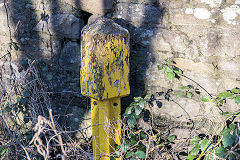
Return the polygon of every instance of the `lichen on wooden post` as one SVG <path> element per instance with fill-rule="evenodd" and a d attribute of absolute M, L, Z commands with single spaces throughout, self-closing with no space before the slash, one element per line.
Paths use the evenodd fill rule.
<path fill-rule="evenodd" d="M 130 39 L 129 32 L 125 29 L 111 20 L 101 17 L 94 22 L 86 26 L 82 29 L 81 50 L 81 69 L 80 74 L 81 92 L 83 95 L 91 98 L 91 104 L 93 131 L 93 147 L 94 159 L 110 159 L 110 153 L 114 151 L 115 144 L 120 144 L 121 125 L 120 124 L 120 114 L 121 109 L 120 98 L 126 96 L 130 93 L 129 80 L 129 43 Z"/>

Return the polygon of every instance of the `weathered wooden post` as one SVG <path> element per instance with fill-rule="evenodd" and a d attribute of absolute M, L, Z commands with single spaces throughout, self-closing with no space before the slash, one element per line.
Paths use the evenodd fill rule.
<path fill-rule="evenodd" d="M 112 21 L 112 20 L 101 17 L 94 22 L 86 26 L 82 29 L 81 50 L 81 70 L 80 72 L 81 76 L 80 80 L 81 86 L 81 92 L 83 95 L 91 98 L 92 129 L 93 147 L 94 160 L 99 159 L 104 160 L 110 159 L 110 154 L 115 150 L 115 144 L 120 144 L 121 128 L 120 119 L 121 109 L 120 98 L 126 96 L 130 93 L 129 82 L 129 41 L 130 37 L 128 31 Z"/>

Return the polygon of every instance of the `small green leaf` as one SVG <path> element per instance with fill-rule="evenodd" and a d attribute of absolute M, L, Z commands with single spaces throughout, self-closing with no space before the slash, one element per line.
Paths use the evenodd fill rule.
<path fill-rule="evenodd" d="M 171 135 L 168 139 L 169 142 L 173 142 L 176 138 L 178 136 L 174 135 Z"/>
<path fill-rule="evenodd" d="M 192 140 L 191 145 L 194 146 L 198 145 L 200 140 L 202 139 L 198 136 L 195 136 Z"/>
<path fill-rule="evenodd" d="M 136 160 L 136 158 L 132 158 L 129 160 Z"/>
<path fill-rule="evenodd" d="M 190 88 L 187 86 L 182 86 L 181 89 L 184 90 L 188 90 Z"/>
<path fill-rule="evenodd" d="M 135 97 L 133 98 L 134 102 L 138 102 L 137 103 L 141 101 L 143 98 L 141 97 Z"/>
<path fill-rule="evenodd" d="M 140 115 L 143 109 L 139 106 L 135 106 L 135 113 L 136 115 Z"/>
<path fill-rule="evenodd" d="M 146 135 L 142 130 L 140 133 L 140 136 L 142 139 L 146 139 Z"/>
<path fill-rule="evenodd" d="M 229 125 L 229 127 L 231 130 L 235 130 L 236 126 L 236 124 L 232 123 Z"/>
<path fill-rule="evenodd" d="M 208 97 L 202 96 L 201 101 L 205 102 L 209 102 L 210 100 Z"/>
<path fill-rule="evenodd" d="M 200 149 L 203 151 L 207 149 L 208 145 L 211 145 L 210 142 L 211 144 L 210 140 L 207 139 L 207 138 L 203 138 L 205 139 L 201 142 Z"/>
<path fill-rule="evenodd" d="M 214 157 L 212 153 L 209 153 L 207 156 L 206 160 L 214 160 Z"/>
<path fill-rule="evenodd" d="M 182 96 L 186 93 L 182 92 L 178 92 L 177 95 L 178 98 L 182 98 Z"/>
<path fill-rule="evenodd" d="M 128 125 L 130 128 L 134 128 L 137 123 L 137 122 L 135 118 L 131 116 L 132 117 L 129 117 L 127 121 Z"/>
<path fill-rule="evenodd" d="M 232 96 L 232 93 L 228 91 L 227 92 L 223 92 L 218 95 L 219 98 L 222 99 L 228 98 Z"/>
<path fill-rule="evenodd" d="M 167 76 L 166 74 L 167 79 L 172 80 L 175 76 L 175 74 L 171 72 L 167 72 Z"/>
<path fill-rule="evenodd" d="M 148 94 L 143 98 L 146 100 L 150 100 L 152 96 L 152 94 Z"/>
<path fill-rule="evenodd" d="M 234 98 L 236 104 L 239 104 L 240 102 L 240 96 L 239 95 Z"/>
<path fill-rule="evenodd" d="M 173 61 L 168 61 L 168 63 L 170 66 L 173 65 Z"/>
<path fill-rule="evenodd" d="M 193 160 L 197 157 L 196 156 L 189 154 L 186 159 L 187 160 Z"/>
<path fill-rule="evenodd" d="M 236 155 L 235 155 L 231 153 L 230 153 L 228 157 L 229 160 L 236 160 Z"/>
<path fill-rule="evenodd" d="M 196 145 L 190 152 L 191 155 L 197 155 L 199 153 L 200 149 L 198 145 Z"/>
<path fill-rule="evenodd" d="M 141 99 L 138 103 L 139 106 L 143 109 L 146 103 L 146 100 L 145 99 Z"/>
<path fill-rule="evenodd" d="M 222 146 L 217 148 L 216 149 L 215 151 L 217 156 L 221 158 L 225 158 L 226 156 L 226 154 L 227 150 Z"/>
<path fill-rule="evenodd" d="M 12 109 L 8 106 L 7 105 L 4 109 L 6 110 L 4 111 L 11 112 Z"/>
<path fill-rule="evenodd" d="M 163 65 L 159 64 L 157 66 L 158 70 L 162 70 L 163 69 Z"/>
<path fill-rule="evenodd" d="M 142 151 L 145 152 L 146 152 L 146 146 L 142 143 L 140 142 L 136 147 L 137 149 Z"/>
<path fill-rule="evenodd" d="M 17 96 L 16 100 L 18 101 L 16 102 L 20 102 L 21 98 L 20 96 Z"/>
<path fill-rule="evenodd" d="M 135 153 L 136 157 L 143 159 L 144 159 L 146 155 L 144 154 L 146 153 L 140 150 L 139 150 Z"/>
<path fill-rule="evenodd" d="M 14 42 L 12 43 L 15 50 L 17 51 L 19 48 L 17 44 L 17 43 Z"/>
<path fill-rule="evenodd" d="M 126 158 L 130 158 L 134 153 L 133 151 L 129 151 L 128 153 L 127 151 Z"/>
<path fill-rule="evenodd" d="M 233 87 L 232 92 L 237 94 L 240 93 L 240 89 L 236 88 L 234 88 Z"/>
<path fill-rule="evenodd" d="M 236 139 L 236 136 L 229 133 L 230 134 L 225 134 L 222 139 L 222 142 L 225 148 L 232 145 Z"/>
<path fill-rule="evenodd" d="M 223 136 L 230 133 L 231 131 L 231 129 L 227 128 L 223 130 L 220 132 L 221 137 L 222 136 Z"/>
<path fill-rule="evenodd" d="M 126 108 L 125 113 L 127 115 L 128 115 L 132 113 L 132 108 L 134 107 L 130 106 Z"/>
<path fill-rule="evenodd" d="M 7 148 L 0 148 L 0 154 L 1 156 L 5 154 L 7 152 Z"/>
<path fill-rule="evenodd" d="M 188 98 L 190 98 L 194 95 L 190 92 L 188 92 L 187 95 Z"/>

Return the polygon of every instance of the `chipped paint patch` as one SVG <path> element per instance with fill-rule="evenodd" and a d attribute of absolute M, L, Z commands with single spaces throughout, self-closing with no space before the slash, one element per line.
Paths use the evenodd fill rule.
<path fill-rule="evenodd" d="M 239 14 L 240 16 L 240 7 L 237 5 L 231 5 L 231 6 L 221 10 L 222 14 L 223 12 L 223 17 L 225 21 L 229 24 L 231 24 L 236 25 L 237 23 L 235 20 L 235 19 Z"/>
<path fill-rule="evenodd" d="M 211 15 L 211 13 L 205 8 L 195 8 L 194 11 L 194 16 L 198 19 L 209 19 Z"/>
<path fill-rule="evenodd" d="M 201 0 L 201 3 L 205 3 L 209 5 L 209 6 L 214 8 L 215 7 L 220 7 L 220 6 L 222 2 L 222 0 Z"/>

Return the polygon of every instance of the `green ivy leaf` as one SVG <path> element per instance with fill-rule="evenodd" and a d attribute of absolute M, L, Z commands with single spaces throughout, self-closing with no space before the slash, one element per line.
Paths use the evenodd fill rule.
<path fill-rule="evenodd" d="M 225 134 L 222 139 L 222 142 L 225 148 L 232 145 L 236 139 L 236 136 L 229 133 L 230 134 Z"/>
<path fill-rule="evenodd" d="M 146 139 L 146 135 L 142 130 L 140 133 L 140 136 L 142 139 Z"/>
<path fill-rule="evenodd" d="M 167 79 L 172 80 L 175 76 L 176 75 L 172 72 L 167 72 L 167 76 L 166 74 Z"/>
<path fill-rule="evenodd" d="M 187 86 L 182 86 L 181 89 L 184 90 L 188 90 L 190 88 Z"/>
<path fill-rule="evenodd" d="M 141 101 L 143 98 L 141 97 L 135 97 L 133 98 L 134 102 L 138 102 L 137 103 Z"/>
<path fill-rule="evenodd" d="M 0 148 L 0 154 L 1 156 L 5 154 L 7 152 L 7 148 Z"/>
<path fill-rule="evenodd" d="M 134 107 L 130 106 L 126 108 L 125 113 L 126 115 L 130 115 L 132 112 L 132 108 Z"/>
<path fill-rule="evenodd" d="M 239 95 L 234 98 L 236 104 L 239 104 L 240 102 L 240 96 Z"/>
<path fill-rule="evenodd" d="M 134 128 L 137 123 L 136 119 L 134 118 L 136 117 L 130 116 L 127 121 L 128 125 L 130 128 Z"/>
<path fill-rule="evenodd" d="M 168 63 L 170 66 L 173 65 L 173 61 L 168 61 Z"/>
<path fill-rule="evenodd" d="M 12 44 L 15 50 L 18 51 L 19 47 L 18 47 L 17 43 L 13 42 Z"/>
<path fill-rule="evenodd" d="M 228 159 L 231 160 L 236 160 L 236 155 L 232 154 L 231 152 L 228 156 Z"/>
<path fill-rule="evenodd" d="M 188 92 L 187 95 L 188 98 L 190 98 L 194 95 L 190 92 Z"/>
<path fill-rule="evenodd" d="M 7 105 L 4 109 L 5 111 L 10 112 L 11 112 L 12 109 L 8 106 Z"/>
<path fill-rule="evenodd" d="M 129 151 L 128 153 L 127 151 L 126 158 L 130 158 L 133 154 L 134 156 L 134 152 L 133 151 Z"/>
<path fill-rule="evenodd" d="M 232 93 L 228 91 L 227 92 L 223 92 L 218 95 L 219 98 L 222 99 L 228 98 L 232 96 Z"/>
<path fill-rule="evenodd" d="M 163 65 L 159 64 L 157 66 L 158 70 L 162 70 L 163 69 Z"/>
<path fill-rule="evenodd" d="M 208 153 L 206 160 L 214 160 L 214 157 L 212 153 L 210 153 L 209 155 Z"/>
<path fill-rule="evenodd" d="M 138 150 L 142 150 L 140 151 L 146 152 L 146 147 L 141 141 L 136 147 Z"/>
<path fill-rule="evenodd" d="M 135 113 L 136 115 L 140 115 L 143 109 L 144 108 L 142 108 L 139 106 L 135 106 Z"/>
<path fill-rule="evenodd" d="M 144 154 L 146 153 L 140 150 L 139 150 L 135 153 L 136 157 L 143 159 L 144 159 L 146 155 Z"/>
<path fill-rule="evenodd" d="M 222 136 L 229 134 L 231 131 L 231 129 L 227 128 L 223 130 L 220 132 L 221 137 Z"/>
<path fill-rule="evenodd" d="M 152 96 L 152 94 L 148 94 L 143 98 L 146 100 L 150 100 Z"/>
<path fill-rule="evenodd" d="M 194 146 L 198 145 L 200 140 L 202 139 L 198 136 L 195 136 L 192 140 L 191 145 Z"/>
<path fill-rule="evenodd" d="M 189 154 L 186 159 L 187 160 L 193 160 L 197 157 L 196 156 Z"/>
<path fill-rule="evenodd" d="M 20 96 L 17 96 L 16 100 L 18 101 L 16 102 L 20 102 L 21 98 Z"/>
<path fill-rule="evenodd" d="M 210 100 L 208 97 L 202 96 L 201 101 L 205 102 L 209 102 Z"/>
<path fill-rule="evenodd" d="M 200 149 L 198 145 L 196 145 L 190 152 L 191 155 L 197 155 L 199 153 Z"/>
<path fill-rule="evenodd" d="M 240 93 L 240 89 L 236 88 L 234 88 L 233 87 L 232 92 L 238 94 Z"/>
<path fill-rule="evenodd" d="M 129 160 L 136 160 L 136 158 L 132 158 Z"/>
<path fill-rule="evenodd" d="M 146 100 L 145 99 L 141 99 L 138 104 L 138 105 L 143 109 L 146 103 Z"/>
<path fill-rule="evenodd" d="M 200 147 L 201 150 L 204 151 L 204 148 L 206 150 L 209 144 L 210 145 L 211 145 L 210 142 L 211 144 L 210 140 L 209 140 L 206 138 L 203 139 L 205 140 L 202 140 Z"/>
<path fill-rule="evenodd" d="M 231 130 L 235 130 L 236 126 L 236 124 L 232 123 L 229 125 L 229 127 Z"/>
<path fill-rule="evenodd" d="M 227 150 L 222 146 L 221 146 L 217 148 L 216 149 L 215 151 L 217 156 L 221 158 L 225 158 L 226 156 L 226 154 Z"/>
<path fill-rule="evenodd" d="M 173 142 L 176 138 L 178 136 L 174 135 L 171 135 L 168 139 L 169 142 Z"/>
<path fill-rule="evenodd" d="M 182 98 L 182 96 L 186 93 L 182 92 L 178 92 L 177 95 L 178 98 Z"/>

